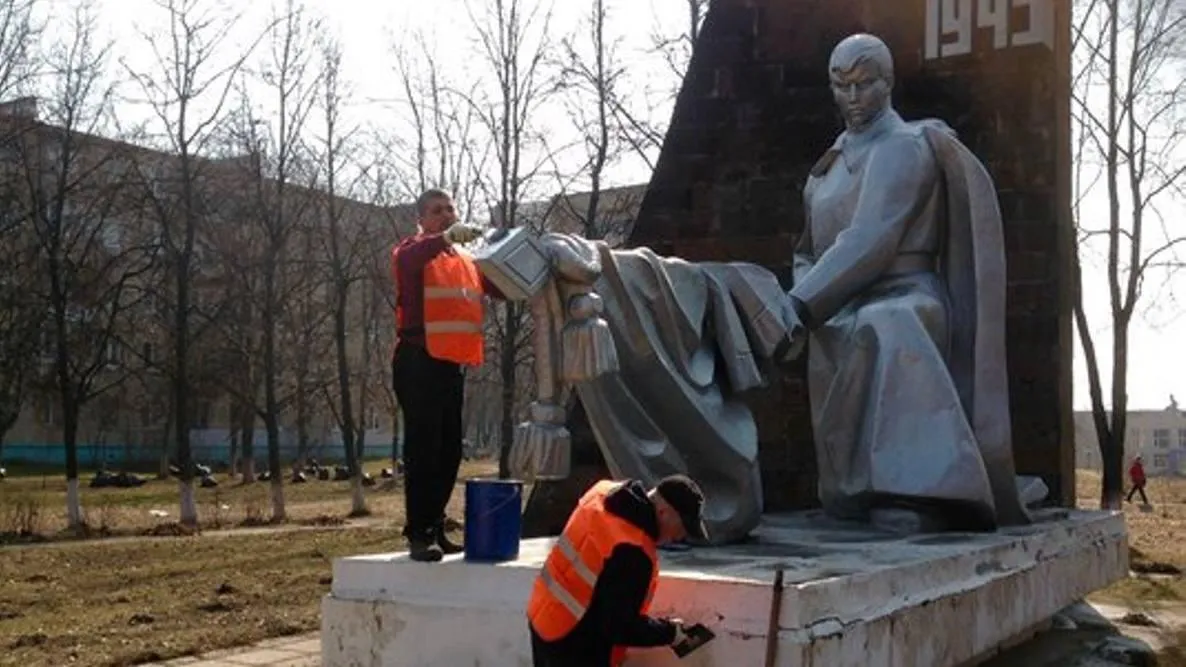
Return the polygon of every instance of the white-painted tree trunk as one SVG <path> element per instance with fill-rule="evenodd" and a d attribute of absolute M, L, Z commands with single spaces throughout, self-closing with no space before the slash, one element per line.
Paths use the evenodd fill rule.
<path fill-rule="evenodd" d="M 198 522 L 198 515 L 195 497 L 195 490 L 192 480 L 188 482 L 179 479 L 180 511 L 180 523 L 187 526 L 197 526 Z"/>
<path fill-rule="evenodd" d="M 80 527 L 83 521 L 79 484 L 79 479 L 69 479 L 67 482 L 67 506 L 68 526 L 72 529 L 76 529 Z"/>

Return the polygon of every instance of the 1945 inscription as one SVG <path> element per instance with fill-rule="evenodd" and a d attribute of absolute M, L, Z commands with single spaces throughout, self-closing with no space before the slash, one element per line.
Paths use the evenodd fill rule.
<path fill-rule="evenodd" d="M 987 29 L 992 31 L 992 43 L 994 50 L 1042 44 L 1053 50 L 1054 28 L 1054 0 L 927 0 L 927 18 L 924 57 L 928 60 L 972 54 L 972 41 L 975 30 Z"/>

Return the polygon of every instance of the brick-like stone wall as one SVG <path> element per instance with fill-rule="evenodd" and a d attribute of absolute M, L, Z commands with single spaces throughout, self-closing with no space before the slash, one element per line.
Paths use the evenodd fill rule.
<path fill-rule="evenodd" d="M 846 35 L 863 31 L 875 33 L 888 43 L 896 59 L 895 105 L 905 118 L 938 117 L 948 122 L 990 169 L 999 190 L 1008 250 L 1008 355 L 1015 453 L 1020 474 L 1042 474 L 1057 502 L 1073 504 L 1073 439 L 1071 413 L 1070 234 L 1069 1 L 1063 0 L 713 0 L 677 104 L 668 134 L 630 243 L 692 260 L 744 260 L 761 264 L 789 279 L 792 249 L 803 224 L 801 191 L 809 169 L 842 129 L 827 83 L 827 62 L 833 46 Z M 816 503 L 814 459 L 804 371 L 798 367 L 751 397 L 758 423 L 767 510 L 807 507 Z M 927 59 L 928 2 L 970 10 L 971 53 Z M 1030 14 L 1045 9 L 1053 16 L 1051 44 L 1014 45 L 1028 26 Z M 999 31 L 974 26 L 993 8 L 1012 6 Z M 938 44 L 952 42 L 935 22 Z"/>

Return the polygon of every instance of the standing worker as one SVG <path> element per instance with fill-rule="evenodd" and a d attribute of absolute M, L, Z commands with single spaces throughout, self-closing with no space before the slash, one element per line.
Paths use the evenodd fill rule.
<path fill-rule="evenodd" d="M 404 535 L 409 542 L 411 559 L 424 562 L 439 562 L 445 554 L 459 553 L 463 548 L 446 538 L 445 509 L 457 480 L 462 454 L 462 419 L 465 367 L 483 364 L 483 294 L 502 299 L 502 294 L 484 278 L 471 258 L 453 246 L 480 238 L 481 228 L 458 222 L 457 211 L 449 193 L 431 188 L 417 199 L 419 234 L 401 241 L 392 251 L 392 270 L 396 296 L 396 342 L 392 362 L 393 387 L 403 415 L 406 519 Z"/>
<path fill-rule="evenodd" d="M 640 481 L 601 481 L 593 485 L 580 500 L 535 581 L 527 608 L 534 667 L 616 667 L 623 662 L 627 647 L 673 646 L 686 638 L 684 625 L 679 619 L 657 619 L 647 615 L 659 577 L 657 546 L 690 538 L 707 540 L 702 514 L 704 497 L 698 485 L 683 474 L 664 478 L 648 492 Z"/>

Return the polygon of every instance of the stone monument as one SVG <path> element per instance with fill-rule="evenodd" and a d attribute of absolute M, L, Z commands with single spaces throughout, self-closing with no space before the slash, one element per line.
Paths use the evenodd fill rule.
<path fill-rule="evenodd" d="M 809 173 L 843 127 L 827 83 L 828 60 L 833 47 L 848 35 L 870 30 L 886 40 L 895 56 L 894 104 L 904 118 L 943 118 L 989 170 L 998 188 L 1007 263 L 1005 329 L 1013 457 L 1018 474 L 1040 476 L 1049 489 L 1049 504 L 1073 505 L 1073 431 L 1070 421 L 1072 328 L 1069 270 L 1073 242 L 1070 219 L 1069 6 L 1055 1 L 903 0 L 892 4 L 870 0 L 717 0 L 706 19 L 630 244 L 691 261 L 746 261 L 768 268 L 789 290 L 796 246 L 806 222 L 801 197 Z M 764 508 L 772 512 L 818 506 L 818 473 L 805 358 L 772 377 L 769 385 L 743 396 L 756 420 Z M 572 482 L 539 484 L 529 503 L 525 524 L 534 535 L 555 533 L 588 480 L 607 471 L 578 402 L 568 423 L 574 441 Z"/>
<path fill-rule="evenodd" d="M 772 246 L 768 260 L 785 250 L 786 275 L 761 263 L 681 258 L 643 248 L 620 250 L 562 234 L 534 238 L 523 229 L 497 234 L 479 257 L 480 266 L 511 297 L 532 303 L 540 397 L 517 434 L 513 464 L 529 476 L 572 480 L 574 430 L 562 419 L 571 395 L 577 393 L 611 473 L 645 479 L 679 470 L 698 478 L 708 495 L 706 515 L 713 544 L 661 555 L 661 577 L 650 611 L 710 625 L 717 638 L 683 662 L 667 648 L 630 651 L 624 667 L 699 665 L 948 667 L 974 663 L 1041 628 L 1056 611 L 1125 575 L 1128 565 L 1123 514 L 1033 507 L 1046 485 L 1018 485 L 1018 422 L 1013 382 L 1013 346 L 1004 344 L 1013 316 L 1004 306 L 1016 283 L 1005 266 L 1010 234 L 985 167 L 941 121 L 905 122 L 889 102 L 894 60 L 880 39 L 863 34 L 838 41 L 817 77 L 828 78 L 848 125 L 831 146 L 821 143 L 801 181 L 806 223 L 794 244 Z M 322 603 L 322 656 L 325 667 L 494 667 L 531 662 L 524 610 L 526 598 L 553 540 L 524 539 L 518 560 L 497 565 L 468 563 L 454 555 L 437 564 L 415 563 L 404 552 L 336 559 L 331 592 Z M 762 431 L 762 401 L 751 407 L 744 392 L 804 370 L 811 394 L 805 429 L 777 445 L 792 456 L 816 454 L 819 478 L 790 492 L 819 494 L 824 510 L 773 511 Z M 705 32 L 729 9 L 786 9 L 797 3 L 716 0 Z M 934 0 L 944 10 L 972 4 Z M 1043 473 L 1043 479 L 1059 485 L 1069 478 Z M 935 52 L 963 47 L 935 43 Z"/>

